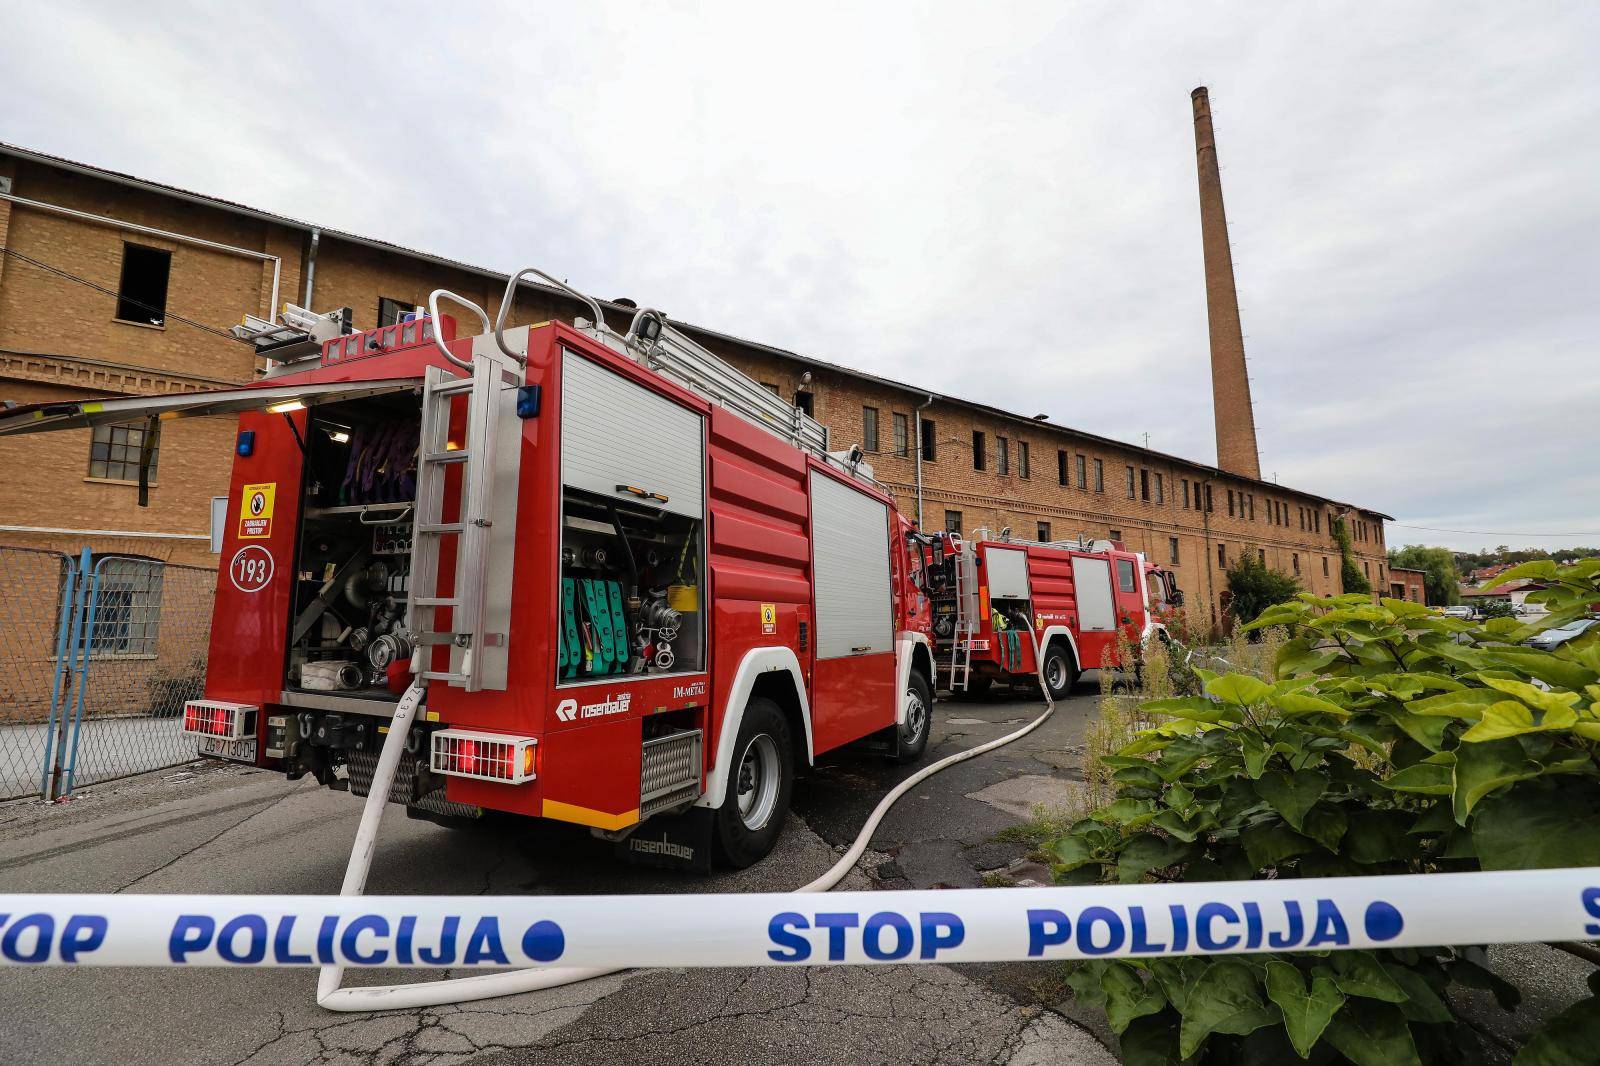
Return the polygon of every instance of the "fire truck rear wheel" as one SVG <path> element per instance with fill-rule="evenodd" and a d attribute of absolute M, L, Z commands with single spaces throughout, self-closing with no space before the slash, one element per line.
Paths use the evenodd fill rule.
<path fill-rule="evenodd" d="M 721 860 L 735 868 L 745 868 L 766 856 L 773 849 L 781 832 L 789 809 L 794 776 L 792 740 L 788 722 L 775 702 L 758 696 L 747 703 L 738 734 L 723 803 L 716 815 L 715 835 Z"/>
<path fill-rule="evenodd" d="M 1058 644 L 1052 644 L 1045 652 L 1042 671 L 1045 685 L 1051 700 L 1065 699 L 1070 694 L 1078 676 L 1076 665 L 1070 652 Z"/>
<path fill-rule="evenodd" d="M 906 698 L 906 721 L 896 729 L 895 761 L 906 764 L 918 761 L 925 752 L 931 732 L 932 711 L 934 703 L 930 684 L 920 672 L 914 669 L 909 674 Z"/>

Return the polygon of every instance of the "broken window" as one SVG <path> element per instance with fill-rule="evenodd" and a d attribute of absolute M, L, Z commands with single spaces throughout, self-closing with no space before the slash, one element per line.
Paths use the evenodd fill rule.
<path fill-rule="evenodd" d="M 172 252 L 129 243 L 125 243 L 118 293 L 118 300 L 115 317 L 119 320 L 148 325 L 159 326 L 164 324 Z"/>

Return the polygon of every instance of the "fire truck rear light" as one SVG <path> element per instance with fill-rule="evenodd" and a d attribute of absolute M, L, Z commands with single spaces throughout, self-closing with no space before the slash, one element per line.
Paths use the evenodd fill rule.
<path fill-rule="evenodd" d="M 204 700 L 192 700 L 184 704 L 182 734 L 230 739 L 237 739 L 256 735 L 256 706 L 222 701 Z"/>
<path fill-rule="evenodd" d="M 447 729 L 432 733 L 430 756 L 430 770 L 443 775 L 513 784 L 525 783 L 536 778 L 536 739 L 474 730 Z"/>

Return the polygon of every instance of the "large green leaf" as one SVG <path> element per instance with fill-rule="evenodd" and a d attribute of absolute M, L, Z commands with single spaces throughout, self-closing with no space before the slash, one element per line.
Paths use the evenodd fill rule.
<path fill-rule="evenodd" d="M 1250 863 L 1258 869 L 1271 868 L 1290 858 L 1307 853 L 1316 846 L 1315 842 L 1278 821 L 1248 827 L 1241 832 L 1241 839 Z"/>
<path fill-rule="evenodd" d="M 1318 770 L 1304 769 L 1289 774 L 1279 771 L 1264 774 L 1256 783 L 1256 792 L 1296 830 L 1303 829 L 1305 815 L 1323 794 L 1328 786 L 1328 775 Z"/>
<path fill-rule="evenodd" d="M 1480 719 L 1462 734 L 1463 743 L 1475 743 L 1512 737 L 1528 733 L 1567 730 L 1577 723 L 1577 715 L 1570 705 L 1560 705 L 1553 709 L 1536 712 L 1518 700 L 1503 700 L 1486 707 Z"/>
<path fill-rule="evenodd" d="M 1230 704 L 1237 706 L 1249 706 L 1267 701 L 1273 694 L 1270 686 L 1254 677 L 1241 674 L 1226 674 L 1207 682 L 1204 687 L 1208 693 Z"/>
<path fill-rule="evenodd" d="M 1406 994 L 1406 999 L 1400 1006 L 1408 1020 L 1431 1024 L 1451 1023 L 1455 1018 L 1439 994 L 1420 972 L 1408 966 L 1396 963 L 1383 966 L 1385 971 Z"/>
<path fill-rule="evenodd" d="M 1123 883 L 1139 882 L 1150 870 L 1163 868 L 1176 864 L 1189 854 L 1189 845 L 1152 834 L 1144 834 L 1132 839 L 1120 852 L 1117 865 L 1118 880 Z"/>
<path fill-rule="evenodd" d="M 1457 750 L 1457 759 L 1454 769 L 1453 808 L 1457 823 L 1464 826 L 1474 806 L 1485 796 L 1504 785 L 1539 776 L 1541 767 L 1529 759 L 1516 738 L 1461 745 Z"/>
<path fill-rule="evenodd" d="M 1595 1060 L 1596 1051 L 1600 1048 L 1600 999 L 1590 997 L 1573 1004 L 1547 1021 L 1519 1051 L 1513 1061 L 1513 1066 L 1590 1066 Z"/>
<path fill-rule="evenodd" d="M 1157 810 L 1155 803 L 1148 799 L 1120 798 L 1108 805 L 1093 812 L 1091 816 L 1094 820 L 1105 823 L 1114 823 L 1129 828 L 1135 828 L 1148 822 L 1155 817 Z"/>
<path fill-rule="evenodd" d="M 1407 713 L 1394 715 L 1393 720 L 1405 733 L 1419 744 L 1435 752 L 1442 750 L 1446 732 L 1453 719 L 1442 717 L 1427 717 Z"/>
<path fill-rule="evenodd" d="M 1206 758 L 1208 753 L 1202 745 L 1191 738 L 1181 737 L 1174 740 L 1163 750 L 1155 763 L 1151 764 L 1162 781 L 1169 783 L 1176 780 Z"/>
<path fill-rule="evenodd" d="M 1321 697 L 1300 692 L 1283 692 L 1272 697 L 1272 703 L 1286 716 L 1309 714 L 1326 714 L 1341 718 L 1348 717 L 1351 712 L 1338 704 Z"/>
<path fill-rule="evenodd" d="M 1531 707 L 1549 713 L 1554 713 L 1572 708 L 1581 698 L 1574 692 L 1547 691 L 1526 682 L 1489 677 L 1483 677 L 1485 684 L 1517 699 Z"/>
<path fill-rule="evenodd" d="M 1393 1003 L 1403 1003 L 1408 997 L 1404 989 L 1389 975 L 1375 955 L 1366 951 L 1339 951 L 1330 956 L 1334 982 L 1341 991 L 1350 996 L 1358 996 Z"/>
<path fill-rule="evenodd" d="M 1122 1034 L 1135 1019 L 1156 1013 L 1167 1006 L 1168 1000 L 1157 981 L 1144 982 L 1134 970 L 1125 965 L 1111 965 L 1102 977 L 1102 985 L 1106 998 L 1105 1008 L 1108 1022 L 1115 1033 Z"/>
<path fill-rule="evenodd" d="M 1538 579 L 1554 579 L 1557 575 L 1557 566 L 1553 560 L 1542 559 L 1524 562 L 1497 576 L 1496 581 L 1503 584 L 1509 581 L 1523 578 Z"/>
<path fill-rule="evenodd" d="M 1055 861 L 1067 870 L 1072 870 L 1091 862 L 1095 861 L 1094 849 L 1080 834 L 1070 833 L 1056 840 L 1051 847 Z"/>
<path fill-rule="evenodd" d="M 1412 817 L 1402 811 L 1378 809 L 1356 809 L 1348 814 L 1348 827 L 1343 845 L 1344 855 L 1354 862 L 1366 865 L 1404 860 L 1416 854 L 1416 846 L 1407 833 Z"/>
<path fill-rule="evenodd" d="M 1258 779 L 1262 774 L 1267 761 L 1271 754 L 1271 750 L 1259 736 L 1251 732 L 1241 732 L 1240 737 L 1242 754 L 1246 776 L 1252 779 Z"/>
<path fill-rule="evenodd" d="M 1303 831 L 1330 852 L 1337 852 L 1339 844 L 1347 829 L 1347 819 L 1344 811 L 1338 807 L 1320 802 L 1305 815 Z"/>
<path fill-rule="evenodd" d="M 1591 782 L 1564 778 L 1557 782 L 1541 782 L 1536 785 L 1523 785 L 1483 802 L 1472 819 L 1472 839 L 1483 870 L 1505 870 L 1600 866 L 1600 788 Z"/>
<path fill-rule="evenodd" d="M 1566 689 L 1577 690 L 1600 679 L 1600 673 L 1578 662 L 1558 657 L 1550 652 L 1529 648 L 1495 648 L 1490 651 L 1491 657 L 1498 662 L 1511 666 L 1523 674 L 1536 678 L 1548 684 Z"/>
<path fill-rule="evenodd" d="M 1296 1052 L 1304 1059 L 1309 1058 L 1311 1050 L 1334 1015 L 1345 1002 L 1345 997 L 1330 978 L 1313 977 L 1308 991 L 1304 976 L 1297 967 L 1281 961 L 1271 960 L 1266 963 L 1265 982 L 1268 997 L 1281 1010 L 1287 1032 Z"/>
<path fill-rule="evenodd" d="M 1237 708 L 1202 697 L 1182 697 L 1147 701 L 1140 704 L 1140 709 L 1148 713 L 1210 724 L 1216 724 L 1223 721 L 1236 722 L 1240 720 L 1240 713 Z"/>
<path fill-rule="evenodd" d="M 1161 777 L 1147 764 L 1128 766 L 1117 770 L 1112 776 L 1113 781 L 1120 785 L 1140 786 L 1158 789 L 1162 786 Z"/>
<path fill-rule="evenodd" d="M 1399 1008 L 1392 1004 L 1357 999 L 1349 1001 L 1330 1023 L 1325 1033 L 1328 1043 L 1357 1066 L 1420 1066 L 1420 1060 L 1406 1020 Z"/>
<path fill-rule="evenodd" d="M 1408 713 L 1424 716 L 1441 716 L 1475 721 L 1485 708 L 1503 699 L 1503 695 L 1493 690 L 1477 688 L 1440 693 L 1423 699 L 1409 702 L 1405 706 Z"/>
<path fill-rule="evenodd" d="M 1186 983 L 1186 995 L 1182 1010 L 1179 1051 L 1180 1057 L 1187 1058 L 1196 1052 L 1211 1033 L 1245 1035 L 1278 1019 L 1278 1014 L 1263 1002 L 1255 973 L 1248 964 L 1232 959 L 1206 959 L 1207 966 L 1197 969 L 1195 979 Z"/>
<path fill-rule="evenodd" d="M 1450 795 L 1453 789 L 1453 774 L 1451 766 L 1423 763 L 1418 763 L 1399 771 L 1380 782 L 1387 788 L 1396 791 L 1435 795 Z"/>
<path fill-rule="evenodd" d="M 1119 1042 L 1120 1058 L 1124 1066 L 1173 1066 L 1178 1063 L 1178 1026 L 1176 1016 L 1169 1011 L 1159 1015 L 1140 1018 L 1132 1022 L 1121 1035 Z"/>

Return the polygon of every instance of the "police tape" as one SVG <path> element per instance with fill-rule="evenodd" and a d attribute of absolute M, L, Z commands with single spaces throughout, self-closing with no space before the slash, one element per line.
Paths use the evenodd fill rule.
<path fill-rule="evenodd" d="M 1600 868 L 1183 884 L 877 892 L 535 897 L 379 897 L 0 894 L 0 964 L 126 966 L 561 967 L 718 967 L 1049 960 L 1578 940 L 1600 937 Z"/>

